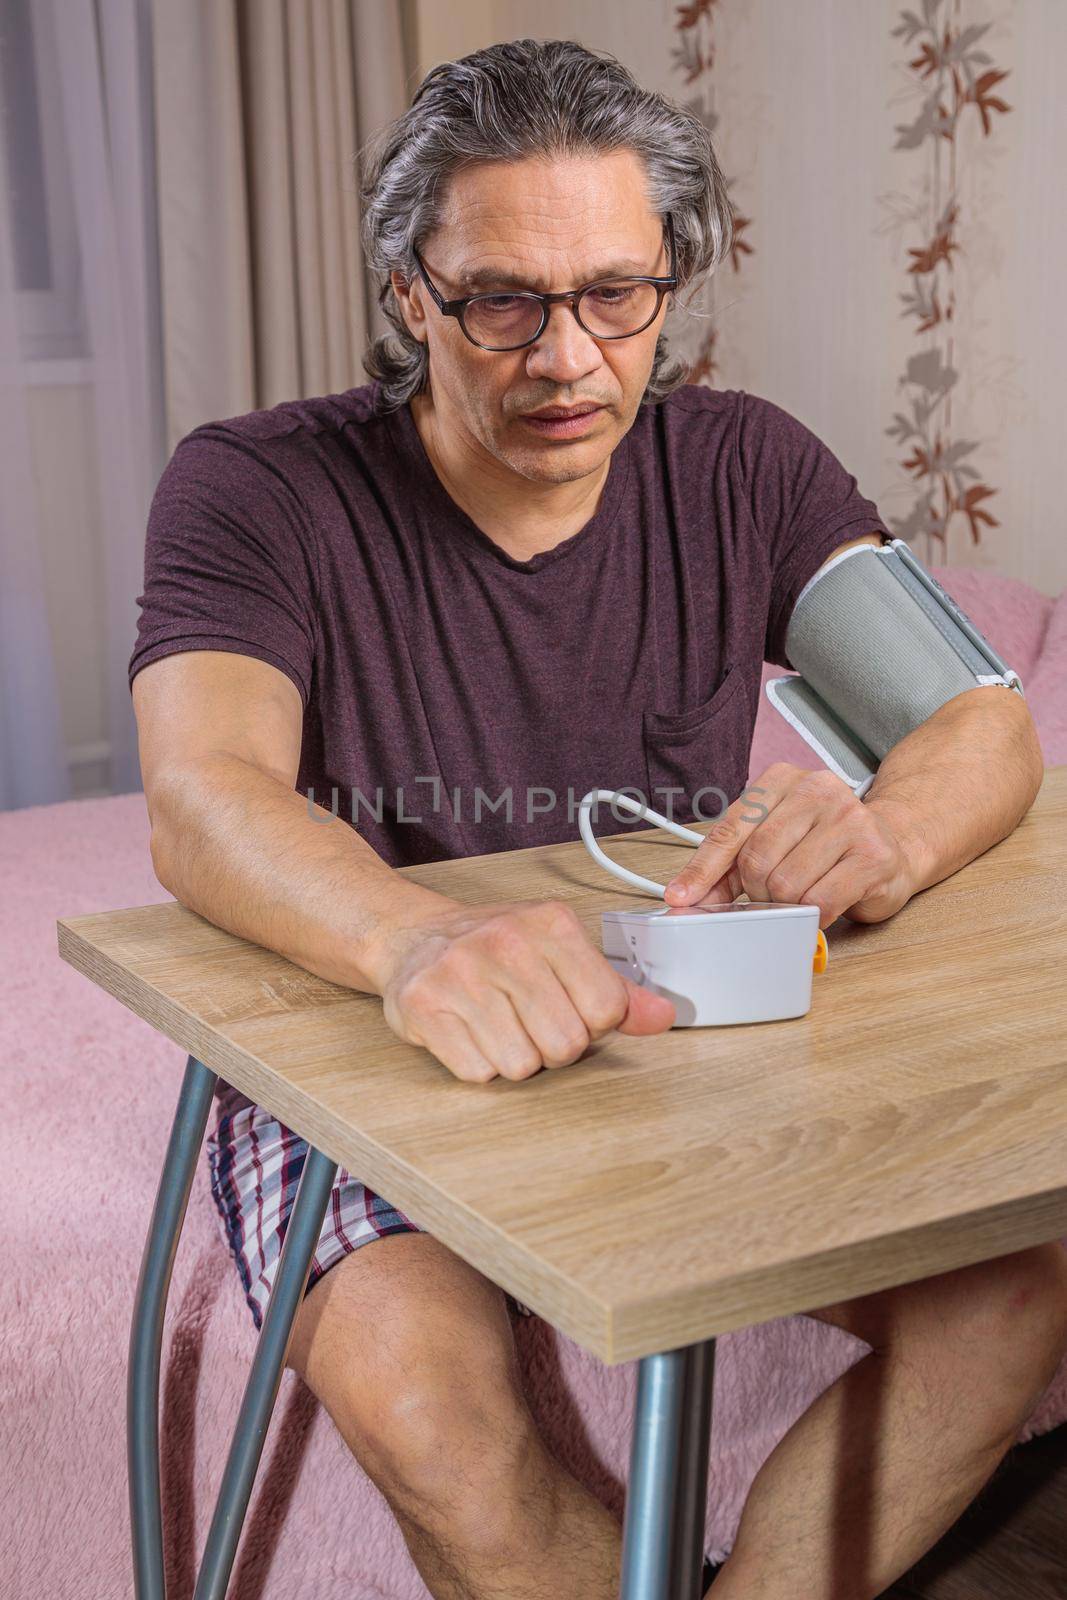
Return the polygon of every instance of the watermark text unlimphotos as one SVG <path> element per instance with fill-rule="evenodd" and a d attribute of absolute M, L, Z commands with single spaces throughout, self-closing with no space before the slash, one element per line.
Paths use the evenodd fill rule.
<path fill-rule="evenodd" d="M 427 807 L 432 815 L 448 814 L 455 822 L 474 823 L 501 818 L 510 825 L 519 820 L 529 823 L 566 805 L 567 824 L 576 824 L 583 794 L 568 785 L 565 800 L 549 785 L 535 785 L 517 790 L 510 784 L 494 797 L 479 786 L 465 793 L 459 785 L 447 790 L 439 776 L 416 777 L 413 784 L 429 786 L 411 797 L 401 784 L 389 792 L 379 785 L 371 796 L 352 785 L 345 813 L 354 826 L 364 817 L 380 823 L 425 824 Z M 682 786 L 656 786 L 649 799 L 640 788 L 627 786 L 615 791 L 673 821 L 678 797 L 685 797 L 686 791 Z M 731 804 L 723 788 L 707 784 L 693 794 L 691 809 L 693 820 L 717 821 Z M 308 818 L 323 825 L 341 816 L 341 789 L 331 786 L 329 806 L 317 799 L 313 785 L 307 791 Z M 606 805 L 616 822 L 639 821 L 639 817 L 613 799 Z M 601 800 L 591 806 L 593 822 L 599 821 Z M 767 811 L 757 801 L 747 801 L 759 811 Z M 764 792 L 753 788 L 744 794 Z"/>

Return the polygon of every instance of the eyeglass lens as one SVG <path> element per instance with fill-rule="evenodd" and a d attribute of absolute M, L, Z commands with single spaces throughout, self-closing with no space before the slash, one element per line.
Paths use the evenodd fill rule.
<path fill-rule="evenodd" d="M 658 291 L 652 284 L 622 280 L 593 286 L 582 293 L 577 303 L 579 319 L 590 335 L 608 338 L 624 336 L 639 331 L 650 322 L 656 310 Z M 499 349 L 513 348 L 535 338 L 541 322 L 541 303 L 535 298 L 521 294 L 495 294 L 477 297 L 467 305 L 464 314 L 465 327 L 469 335 L 479 343 Z"/>

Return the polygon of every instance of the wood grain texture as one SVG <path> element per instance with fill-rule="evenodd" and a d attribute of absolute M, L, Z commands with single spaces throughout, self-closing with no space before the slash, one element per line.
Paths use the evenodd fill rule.
<path fill-rule="evenodd" d="M 59 953 L 86 976 L 365 1181 L 519 1299 L 611 1364 L 1004 1253 L 1067 1231 L 1067 766 L 1050 770 L 1034 807 L 1012 836 L 881 924 L 836 923 L 829 931 L 830 961 L 806 1017 L 772 1023 L 672 1031 L 645 1039 L 609 1034 L 576 1063 L 521 1082 L 459 1083 L 427 1051 L 401 1043 L 384 1022 L 380 1000 L 327 982 L 172 902 L 59 920 Z M 579 842 L 402 869 L 404 874 L 464 901 L 559 897 L 570 902 L 599 946 L 599 912 L 647 898 L 606 877 Z M 656 829 L 607 840 L 606 848 L 634 870 L 665 882 L 692 848 Z"/>

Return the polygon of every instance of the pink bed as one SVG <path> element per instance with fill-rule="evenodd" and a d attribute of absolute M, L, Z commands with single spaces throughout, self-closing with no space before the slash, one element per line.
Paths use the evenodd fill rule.
<path fill-rule="evenodd" d="M 130 1314 L 142 1246 L 185 1058 L 181 1051 L 61 962 L 56 955 L 55 918 L 167 899 L 152 875 L 142 794 L 0 813 L 0 970 L 3 976 L 7 1266 L 0 1283 L 3 1394 L 0 1473 L 5 1529 L 0 1590 L 24 1600 L 125 1600 L 132 1590 L 125 1474 L 125 1366 Z M 286 1373 L 250 1510 L 231 1595 L 237 1600 L 313 1595 L 320 1600 L 415 1600 L 425 1592 L 384 1502 L 350 1456 L 330 1420 L 291 1372 Z M 188 1598 L 255 1336 L 200 1162 L 173 1277 L 163 1355 L 162 1472 L 170 1600 Z M 717 1560 L 729 1549 L 747 1489 L 762 1461 L 805 1406 L 868 1348 L 839 1330 L 797 1316 L 722 1337 L 716 1367 L 708 1549 Z M 607 1368 L 536 1318 L 518 1329 L 531 1402 L 555 1451 L 611 1506 L 621 1513 L 635 1368 Z M 934 571 L 1022 676 L 1049 764 L 1067 763 L 1067 595 L 1055 602 L 1012 580 L 945 567 Z M 752 774 L 777 757 L 815 765 L 809 748 L 764 704 L 753 745 Z M 1067 1363 L 1020 1436 L 1028 1438 L 1067 1420 Z"/>

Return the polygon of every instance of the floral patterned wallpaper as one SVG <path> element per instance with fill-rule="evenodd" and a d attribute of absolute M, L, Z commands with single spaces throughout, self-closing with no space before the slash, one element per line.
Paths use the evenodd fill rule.
<path fill-rule="evenodd" d="M 671 51 L 671 62 L 683 90 L 697 89 L 695 94 L 677 93 L 673 97 L 702 120 L 714 140 L 718 119 L 712 105 L 712 75 L 715 62 L 713 23 L 715 8 L 723 0 L 692 0 L 678 7 L 675 25 L 678 41 Z M 680 349 L 690 360 L 689 382 L 705 382 L 718 387 L 718 366 L 716 356 L 717 329 L 713 326 L 699 338 L 695 350 L 688 349 L 686 340 L 678 340 Z M 730 258 L 734 274 L 739 273 L 745 256 L 753 254 L 754 246 L 745 236 L 752 219 L 740 212 L 730 192 L 733 227 Z M 713 316 L 706 308 L 709 302 L 709 286 L 693 300 L 694 306 L 705 308 L 699 315 Z M 734 180 L 725 174 L 728 191 L 733 191 Z"/>
<path fill-rule="evenodd" d="M 905 66 L 915 85 L 917 103 L 911 121 L 896 127 L 895 151 L 918 155 L 930 174 L 928 216 L 915 218 L 921 243 L 909 248 L 908 286 L 900 296 L 903 318 L 910 320 L 924 347 L 911 356 L 899 381 L 905 409 L 897 411 L 886 431 L 906 452 L 899 464 L 911 477 L 916 493 L 908 516 L 893 520 L 894 532 L 908 540 L 924 532 L 945 543 L 950 520 L 964 517 L 975 545 L 981 541 L 983 528 L 1001 525 L 986 503 L 997 492 L 980 471 L 981 441 L 967 437 L 963 418 L 953 427 L 952 408 L 960 373 L 954 361 L 966 360 L 966 350 L 954 351 L 954 320 L 958 300 L 953 258 L 961 251 L 957 129 L 963 116 L 980 118 L 983 137 L 996 137 L 1003 116 L 1012 110 L 997 90 L 1009 71 L 998 68 L 987 50 L 978 47 L 991 24 L 967 23 L 961 15 L 961 0 L 922 0 L 921 12 L 905 9 L 891 33 L 907 56 Z"/>
<path fill-rule="evenodd" d="M 998 492 L 982 465 L 982 444 L 953 406 L 967 352 L 955 337 L 959 290 L 954 260 L 963 249 L 959 127 L 962 118 L 974 118 L 986 139 L 998 137 L 1002 118 L 1011 111 L 1001 87 L 1009 73 L 981 43 L 992 24 L 970 20 L 964 0 L 922 0 L 917 9 L 898 10 L 888 32 L 894 42 L 893 66 L 905 75 L 909 120 L 885 131 L 908 164 L 905 189 L 884 199 L 897 213 L 889 226 L 908 229 L 912 238 L 898 315 L 907 322 L 916 345 L 897 380 L 900 400 L 884 433 L 898 445 L 896 472 L 909 489 L 909 503 L 899 514 L 885 513 L 896 534 L 910 541 L 924 533 L 944 546 L 949 525 L 961 520 L 976 546 L 986 529 L 1001 526 L 988 503 Z M 720 119 L 713 106 L 716 77 L 715 19 L 745 0 L 691 0 L 674 8 L 671 62 L 675 98 L 699 116 L 715 138 Z M 709 294 L 695 302 L 714 325 L 683 345 L 692 381 L 731 387 L 738 378 L 723 370 L 714 319 L 725 307 Z M 736 230 L 727 273 L 722 266 L 715 278 L 716 292 L 739 276 L 755 249 L 756 221 L 739 202 L 734 179 L 726 173 Z"/>

